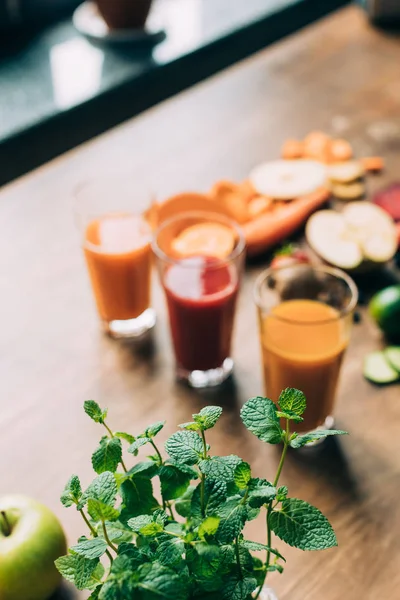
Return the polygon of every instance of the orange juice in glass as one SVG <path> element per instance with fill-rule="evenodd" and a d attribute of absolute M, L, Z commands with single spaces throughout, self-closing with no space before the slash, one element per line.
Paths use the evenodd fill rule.
<path fill-rule="evenodd" d="M 137 189 L 134 180 L 119 178 L 102 180 L 80 186 L 76 193 L 76 214 L 82 237 L 82 244 L 98 312 L 105 329 L 113 338 L 134 338 L 142 335 L 155 325 L 155 314 L 151 306 L 151 285 L 152 255 L 150 246 L 152 231 L 148 216 L 150 211 L 143 210 L 150 197 Z"/>
<path fill-rule="evenodd" d="M 358 298 L 357 287 L 348 275 L 337 269 L 300 264 L 264 271 L 257 280 L 255 288 L 255 299 L 258 310 L 264 377 L 266 395 L 276 402 L 281 391 L 288 387 L 300 389 L 308 399 L 303 423 L 296 424 L 296 431 L 308 432 L 320 428 L 332 428 L 335 396 L 341 366 L 349 341 L 354 309 Z"/>

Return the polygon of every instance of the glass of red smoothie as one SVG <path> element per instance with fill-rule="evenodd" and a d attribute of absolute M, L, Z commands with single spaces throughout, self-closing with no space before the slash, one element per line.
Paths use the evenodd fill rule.
<path fill-rule="evenodd" d="M 177 367 L 177 377 L 186 380 L 191 386 L 199 388 L 219 385 L 232 373 L 231 345 L 236 303 L 245 253 L 245 243 L 242 231 L 236 223 L 218 214 L 197 212 L 187 212 L 166 221 L 155 234 L 152 244 L 167 302 L 171 332 Z"/>
<path fill-rule="evenodd" d="M 141 336 L 155 325 L 155 313 L 151 305 L 151 276 L 153 259 L 151 249 L 152 225 L 151 195 L 148 190 L 139 184 L 134 178 L 119 174 L 115 174 L 80 185 L 75 192 L 75 215 L 78 227 L 81 233 L 81 240 L 97 309 L 105 331 L 113 338 L 135 338 Z"/>

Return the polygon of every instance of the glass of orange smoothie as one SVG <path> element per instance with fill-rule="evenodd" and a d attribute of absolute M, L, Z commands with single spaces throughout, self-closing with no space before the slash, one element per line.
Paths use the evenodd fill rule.
<path fill-rule="evenodd" d="M 282 389 L 290 387 L 302 390 L 307 398 L 307 406 L 303 422 L 296 425 L 296 431 L 308 432 L 320 428 L 332 428 L 335 395 L 343 357 L 349 341 L 354 309 L 358 299 L 357 287 L 351 278 L 340 270 L 328 267 L 299 264 L 299 265 L 268 269 L 259 276 L 255 286 L 255 300 L 258 310 L 265 388 L 266 394 L 276 402 Z"/>
<path fill-rule="evenodd" d="M 115 338 L 134 338 L 142 335 L 155 325 L 155 313 L 151 306 L 151 284 L 152 256 L 150 244 L 152 234 L 150 196 L 138 187 L 133 179 L 118 177 L 110 177 L 81 185 L 76 191 L 75 215 L 82 238 L 82 244 L 99 316 L 107 333 Z"/>

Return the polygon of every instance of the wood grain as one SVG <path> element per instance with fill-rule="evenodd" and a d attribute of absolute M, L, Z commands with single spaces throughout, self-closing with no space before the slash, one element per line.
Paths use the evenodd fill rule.
<path fill-rule="evenodd" d="M 85 484 L 92 477 L 90 455 L 102 433 L 82 412 L 82 402 L 90 397 L 109 407 L 111 426 L 138 432 L 146 423 L 169 417 L 164 437 L 206 402 L 221 403 L 226 408 L 221 426 L 209 436 L 215 453 L 237 453 L 254 465 L 255 475 L 270 477 L 277 464 L 277 454 L 244 430 L 237 415 L 245 399 L 262 392 L 261 369 L 252 289 L 255 277 L 266 264 L 266 258 L 249 265 L 241 294 L 234 345 L 235 379 L 220 390 L 200 393 L 175 383 L 165 306 L 157 281 L 154 285 L 154 304 L 159 317 L 153 340 L 137 348 L 115 342 L 101 334 L 71 213 L 72 191 L 77 182 L 117 169 L 149 182 L 163 195 L 186 189 L 205 190 L 218 178 L 243 179 L 254 164 L 266 158 L 275 158 L 285 137 L 301 137 L 313 128 L 323 129 L 351 139 L 360 155 L 384 155 L 388 173 L 370 184 L 370 190 L 397 176 L 400 145 L 400 48 L 397 37 L 371 29 L 355 7 L 340 12 L 209 81 L 72 152 L 3 189 L 0 194 L 0 285 L 2 316 L 0 343 L 0 493 L 22 492 L 36 497 L 50 506 L 62 520 L 71 542 L 84 531 L 75 511 L 61 508 L 58 497 L 70 473 L 78 472 Z M 282 482 L 290 484 L 292 495 L 314 502 L 329 516 L 338 534 L 339 548 L 318 554 L 288 550 L 288 565 L 284 575 L 270 578 L 281 600 L 369 600 L 398 598 L 400 547 L 398 532 L 400 525 L 400 387 L 376 388 L 364 381 L 361 374 L 362 355 L 381 344 L 379 335 L 364 313 L 362 323 L 355 326 L 340 385 L 336 412 L 338 425 L 352 433 L 347 439 L 327 443 L 319 452 L 307 451 L 289 455 Z M 249 536 L 262 542 L 261 523 L 252 523 Z M 65 588 L 60 597 L 79 597 Z"/>

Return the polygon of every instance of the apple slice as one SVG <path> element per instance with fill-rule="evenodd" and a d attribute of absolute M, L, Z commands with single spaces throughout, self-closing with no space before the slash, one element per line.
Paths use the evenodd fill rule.
<path fill-rule="evenodd" d="M 322 210 L 311 216 L 307 223 L 306 230 L 306 238 L 312 249 L 325 261 L 335 266 L 349 270 L 358 269 L 363 263 L 382 264 L 393 258 L 397 248 L 396 230 L 394 222 L 389 215 L 379 207 L 364 201 L 364 202 L 350 202 L 341 213 L 331 210 Z"/>

